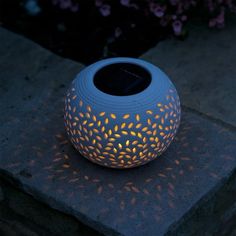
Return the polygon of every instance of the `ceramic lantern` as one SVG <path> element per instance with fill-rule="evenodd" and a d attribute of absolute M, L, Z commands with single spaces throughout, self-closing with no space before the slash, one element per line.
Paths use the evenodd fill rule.
<path fill-rule="evenodd" d="M 65 103 L 65 124 L 67 133 L 73 145 L 84 157 L 97 164 L 113 168 L 129 168 L 142 165 L 154 159 L 165 151 L 174 138 L 180 123 L 180 103 L 178 95 L 174 86 L 166 75 L 157 67 L 145 61 L 131 58 L 112 58 L 99 61 L 87 67 L 78 74 L 71 84 L 66 96 Z"/>

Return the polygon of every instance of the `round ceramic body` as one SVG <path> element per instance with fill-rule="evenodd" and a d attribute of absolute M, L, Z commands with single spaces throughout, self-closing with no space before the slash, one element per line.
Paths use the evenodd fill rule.
<path fill-rule="evenodd" d="M 155 66 L 145 61 L 131 58 L 112 58 L 99 61 L 87 67 L 78 74 L 71 84 L 65 99 L 65 124 L 67 133 L 73 145 L 83 156 L 91 161 L 104 166 L 114 168 L 130 168 L 142 165 L 154 159 L 165 151 L 174 138 L 180 123 L 180 104 L 178 95 L 174 86 L 165 73 Z M 142 91 L 129 95 L 115 95 L 104 92 L 95 85 L 95 78 L 98 72 L 102 69 L 120 63 L 134 65 L 139 67 L 149 74 L 149 84 Z M 108 83 L 113 80 L 112 76 L 108 78 Z M 120 83 L 123 82 L 121 77 Z"/>

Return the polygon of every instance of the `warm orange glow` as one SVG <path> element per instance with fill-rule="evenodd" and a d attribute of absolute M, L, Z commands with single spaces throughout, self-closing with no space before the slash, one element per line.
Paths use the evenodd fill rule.
<path fill-rule="evenodd" d="M 127 119 L 131 116 L 129 114 L 125 114 L 123 117 L 123 119 Z"/>
<path fill-rule="evenodd" d="M 91 112 L 94 110 L 91 106 L 86 104 L 81 100 L 76 105 L 70 101 L 77 99 L 77 97 L 72 91 L 68 96 L 65 107 L 65 120 L 67 133 L 71 136 L 71 141 L 74 145 L 81 153 L 83 155 L 92 161 L 101 163 L 107 166 L 123 168 L 127 168 L 142 164 L 154 158 L 166 149 L 174 137 L 179 123 L 179 114 L 180 110 L 175 100 L 174 96 L 166 95 L 166 101 L 162 103 L 157 103 L 155 108 L 147 110 L 139 114 L 129 114 L 107 113 L 104 111 L 94 114 Z M 118 123 L 118 117 L 128 121 Z M 140 120 L 142 116 L 144 119 Z"/>
<path fill-rule="evenodd" d="M 112 113 L 111 115 L 110 113 L 110 115 L 112 119 L 116 119 L 116 115 Z"/>
<path fill-rule="evenodd" d="M 99 116 L 101 116 L 101 117 L 105 115 L 105 112 L 101 112 L 100 111 Z"/>

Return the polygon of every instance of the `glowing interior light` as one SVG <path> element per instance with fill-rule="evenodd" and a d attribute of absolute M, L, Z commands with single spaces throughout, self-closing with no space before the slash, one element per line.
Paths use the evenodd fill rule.
<path fill-rule="evenodd" d="M 161 119 L 161 124 L 164 124 L 165 121 L 163 117 Z"/>
<path fill-rule="evenodd" d="M 82 119 L 84 116 L 85 115 L 81 112 L 80 111 L 79 115 Z"/>
<path fill-rule="evenodd" d="M 88 110 L 86 111 L 91 112 L 91 108 L 88 104 L 87 109 Z"/>
<path fill-rule="evenodd" d="M 137 145 L 138 143 L 138 141 L 136 140 L 132 142 L 132 145 Z"/>
<path fill-rule="evenodd" d="M 128 132 L 123 130 L 120 132 L 124 135 L 128 135 Z"/>
<path fill-rule="evenodd" d="M 166 134 L 164 132 L 160 132 L 160 135 L 163 136 Z"/>
<path fill-rule="evenodd" d="M 124 129 L 126 127 L 126 123 L 122 123 L 121 125 L 121 129 Z"/>
<path fill-rule="evenodd" d="M 151 110 L 147 110 L 146 113 L 152 115 L 153 113 L 153 111 Z"/>
<path fill-rule="evenodd" d="M 142 138 L 142 134 L 139 132 L 138 131 L 137 136 L 140 138 Z"/>
<path fill-rule="evenodd" d="M 130 133 L 132 136 L 136 136 L 136 133 L 134 131 L 130 131 Z"/>
<path fill-rule="evenodd" d="M 118 125 L 115 125 L 114 127 L 114 131 L 117 132 L 118 130 Z"/>
<path fill-rule="evenodd" d="M 131 122 L 128 126 L 129 130 L 130 129 L 133 127 L 133 123 Z"/>
<path fill-rule="evenodd" d="M 139 129 L 142 125 L 143 124 L 139 123 L 134 127 L 137 129 Z"/>
<path fill-rule="evenodd" d="M 145 128 L 142 128 L 143 133 L 144 132 L 148 130 L 148 127 L 143 127 Z"/>
<path fill-rule="evenodd" d="M 112 113 L 111 115 L 110 113 L 110 115 L 112 119 L 116 119 L 116 115 Z"/>
<path fill-rule="evenodd" d="M 85 115 L 89 120 L 90 118 L 90 114 L 89 113 L 85 113 Z"/>
<path fill-rule="evenodd" d="M 99 133 L 99 130 L 95 128 L 92 130 L 96 133 Z"/>
<path fill-rule="evenodd" d="M 95 123 L 97 120 L 96 116 L 94 115 L 93 114 L 92 118 Z"/>
<path fill-rule="evenodd" d="M 131 116 L 129 114 L 125 114 L 123 117 L 123 119 L 127 119 Z"/>
<path fill-rule="evenodd" d="M 105 112 L 101 112 L 100 111 L 99 116 L 103 117 L 105 114 Z"/>

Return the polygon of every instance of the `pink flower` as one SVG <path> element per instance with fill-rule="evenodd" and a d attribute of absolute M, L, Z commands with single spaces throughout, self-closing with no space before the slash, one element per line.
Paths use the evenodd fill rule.
<path fill-rule="evenodd" d="M 149 5 L 149 8 L 151 12 L 155 12 L 154 11 L 158 4 L 157 4 L 153 2 L 152 1 Z"/>
<path fill-rule="evenodd" d="M 181 21 L 186 21 L 187 20 L 187 16 L 186 15 L 182 15 L 181 17 Z"/>
<path fill-rule="evenodd" d="M 177 4 L 179 0 L 170 0 L 170 4 L 174 6 L 177 5 Z"/>
<path fill-rule="evenodd" d="M 208 27 L 212 27 L 211 28 L 216 26 L 216 20 L 215 19 L 211 19 L 208 24 L 210 26 Z"/>
<path fill-rule="evenodd" d="M 129 5 L 130 7 L 135 9 L 138 10 L 139 8 L 139 6 L 137 4 L 133 3 Z"/>
<path fill-rule="evenodd" d="M 163 16 L 160 20 L 160 25 L 163 27 L 167 26 L 169 21 L 168 18 L 164 17 Z"/>
<path fill-rule="evenodd" d="M 177 19 L 177 16 L 176 15 L 172 15 L 172 19 L 175 20 Z"/>
<path fill-rule="evenodd" d="M 223 28 L 224 27 L 225 15 L 225 8 L 223 7 L 221 7 L 221 11 L 219 15 L 216 17 L 217 27 L 219 28 Z"/>
<path fill-rule="evenodd" d="M 232 0 L 226 0 L 226 3 L 230 10 L 231 8 L 232 10 L 233 5 Z"/>
<path fill-rule="evenodd" d="M 102 6 L 103 1 L 101 0 L 96 0 L 95 2 L 95 6 L 99 7 Z"/>
<path fill-rule="evenodd" d="M 115 33 L 114 34 L 116 38 L 120 37 L 121 33 L 122 35 L 122 31 L 118 26 L 115 30 Z"/>
<path fill-rule="evenodd" d="M 78 12 L 79 8 L 79 4 L 75 4 L 71 6 L 70 9 L 72 12 Z"/>
<path fill-rule="evenodd" d="M 65 9 L 70 8 L 72 3 L 71 2 L 70 0 L 61 0 L 60 3 L 60 7 L 61 9 Z"/>
<path fill-rule="evenodd" d="M 128 7 L 130 4 L 130 0 L 120 0 L 121 5 L 126 6 Z"/>
<path fill-rule="evenodd" d="M 173 22 L 172 25 L 175 35 L 179 36 L 181 34 L 182 30 L 182 22 L 179 20 L 177 20 Z"/>
<path fill-rule="evenodd" d="M 217 17 L 217 23 L 222 24 L 224 23 L 224 18 L 225 20 L 224 16 L 225 18 L 225 11 L 224 7 L 222 7 L 220 13 Z"/>
<path fill-rule="evenodd" d="M 177 6 L 176 14 L 179 15 L 183 13 L 183 6 L 182 2 L 179 2 Z"/>
<path fill-rule="evenodd" d="M 59 1 L 60 0 L 52 0 L 53 5 L 57 5 Z"/>
<path fill-rule="evenodd" d="M 225 15 L 225 8 L 223 7 L 221 7 L 221 11 L 220 11 L 219 15 L 218 15 L 214 18 L 210 19 L 209 24 L 208 22 L 209 27 L 213 28 L 212 27 L 222 28 L 224 27 Z"/>
<path fill-rule="evenodd" d="M 163 17 L 164 13 L 164 9 L 160 7 L 157 7 L 155 11 L 154 10 L 154 15 L 160 18 Z"/>
<path fill-rule="evenodd" d="M 212 0 L 207 0 L 208 8 L 210 12 L 213 12 L 214 11 L 214 7 L 213 2 Z"/>
<path fill-rule="evenodd" d="M 135 28 L 136 26 L 136 24 L 135 23 L 131 23 L 130 26 L 131 28 Z"/>
<path fill-rule="evenodd" d="M 109 16 L 111 13 L 111 6 L 107 4 L 102 5 L 99 9 L 100 13 L 105 17 Z"/>
<path fill-rule="evenodd" d="M 164 6 L 160 6 L 160 5 L 155 3 L 151 3 L 149 7 L 150 7 L 150 11 L 156 16 L 160 18 L 163 17 L 164 13 L 165 13 L 166 7 Z"/>

